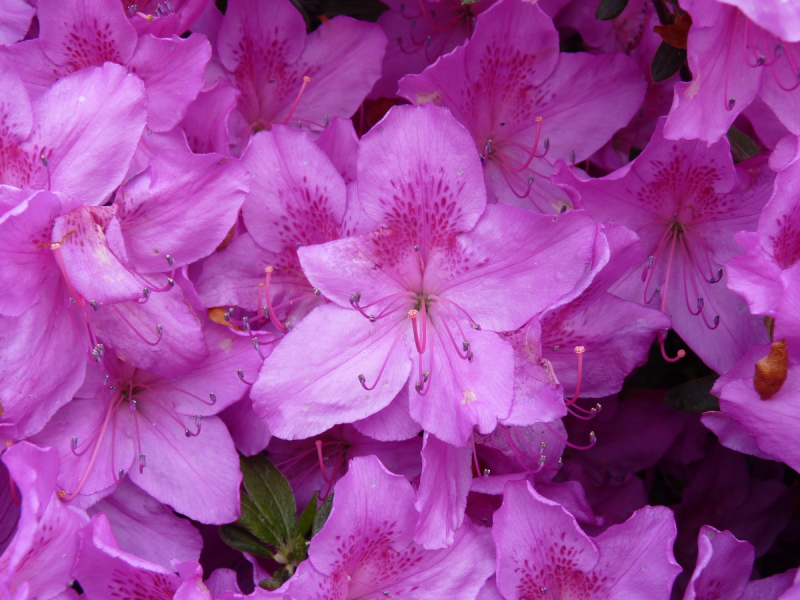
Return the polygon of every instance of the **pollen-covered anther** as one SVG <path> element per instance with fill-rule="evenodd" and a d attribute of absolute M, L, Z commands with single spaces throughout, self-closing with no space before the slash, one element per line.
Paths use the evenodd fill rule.
<path fill-rule="evenodd" d="M 173 257 L 169 254 L 168 253 L 165 257 L 169 267 L 173 267 L 174 263 L 174 261 Z"/>

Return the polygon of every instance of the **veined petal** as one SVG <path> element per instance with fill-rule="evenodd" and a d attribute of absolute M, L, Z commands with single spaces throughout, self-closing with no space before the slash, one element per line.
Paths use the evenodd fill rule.
<path fill-rule="evenodd" d="M 511 409 L 514 390 L 513 353 L 511 345 L 494 332 L 469 330 L 470 348 L 474 356 L 471 362 L 458 356 L 461 348 L 456 349 L 441 321 L 428 322 L 428 341 L 429 347 L 423 355 L 413 353 L 414 364 L 409 382 L 410 415 L 426 430 L 442 441 L 453 446 L 461 447 L 468 443 L 475 425 L 484 434 L 494 430 L 498 421 L 507 418 Z M 423 396 L 416 391 L 415 384 L 418 379 L 418 364 L 422 357 L 422 370 L 430 370 L 430 376 L 424 387 L 431 389 Z M 461 344 L 462 340 L 456 339 L 456 343 Z"/>
<path fill-rule="evenodd" d="M 239 466 L 239 458 L 229 434 L 223 422 L 216 416 L 202 418 L 200 435 L 187 437 L 182 429 L 161 410 L 147 401 L 140 404 L 139 430 L 141 437 L 141 452 L 146 455 L 146 466 L 140 471 L 135 463 L 129 474 L 133 482 L 158 500 L 170 506 L 180 513 L 203 523 L 222 524 L 236 520 L 240 514 L 239 491 L 242 476 Z M 134 436 L 132 420 L 128 414 L 127 435 Z"/>
<path fill-rule="evenodd" d="M 573 290 L 592 263 L 596 225 L 586 212 L 572 211 L 557 217 L 547 216 L 505 205 L 489 205 L 483 217 L 469 235 L 460 236 L 452 249 L 435 254 L 426 269 L 426 289 L 431 289 L 462 306 L 482 328 L 497 331 L 515 330 Z"/>
<path fill-rule="evenodd" d="M 447 109 L 426 105 L 419 107 L 397 106 L 361 140 L 358 157 L 358 196 L 367 215 L 377 222 L 397 232 L 409 248 L 420 244 L 423 258 L 435 247 L 444 246 L 457 234 L 472 229 L 486 207 L 486 195 L 478 156 L 469 133 L 451 117 Z"/>
<path fill-rule="evenodd" d="M 46 282 L 55 280 L 60 276 L 52 252 L 49 247 L 52 222 L 61 214 L 62 206 L 56 195 L 45 191 L 21 190 L 7 186 L 0 186 L 0 202 L 11 208 L 0 216 L 0 237 L 4 241 L 0 247 L 0 284 L 4 291 L 0 299 L 0 315 L 19 316 L 38 302 Z"/>
<path fill-rule="evenodd" d="M 244 221 L 249 233 L 260 246 L 273 252 L 279 252 L 302 245 L 318 244 L 338 238 L 347 200 L 344 182 L 336 169 L 322 150 L 302 131 L 276 125 L 271 131 L 263 131 L 254 136 L 242 159 L 250 170 L 253 178 L 251 192 L 242 209 Z"/>
<path fill-rule="evenodd" d="M 31 164 L 36 165 L 34 175 L 30 176 L 31 186 L 63 192 L 87 204 L 98 205 L 122 182 L 144 127 L 146 116 L 146 99 L 142 82 L 119 65 L 107 63 L 100 67 L 94 67 L 77 72 L 55 83 L 48 92 L 33 104 L 35 128 L 30 138 L 22 148 L 31 155 Z M 43 166 L 39 154 L 45 154 L 49 167 Z M 87 160 L 86 156 L 101 157 L 94 160 Z"/>
<path fill-rule="evenodd" d="M 267 423 L 273 435 L 287 439 L 296 439 L 318 434 L 336 424 L 356 421 L 378 412 L 390 403 L 407 381 L 411 365 L 409 357 L 412 344 L 410 323 L 404 318 L 389 317 L 371 324 L 355 310 L 326 305 L 314 310 L 293 329 L 266 360 L 251 393 L 255 410 Z M 369 386 L 378 383 L 374 390 L 365 390 L 359 382 L 358 374 L 363 374 Z M 376 382 L 385 360 L 385 368 Z"/>
<path fill-rule="evenodd" d="M 168 131 L 177 125 L 185 115 L 189 105 L 204 86 L 204 70 L 211 56 L 211 47 L 207 39 L 202 34 L 192 34 L 185 40 L 175 35 L 170 39 L 157 38 L 150 35 L 144 35 L 139 38 L 136 50 L 128 65 L 129 69 L 143 80 L 147 94 L 147 126 L 154 131 Z"/>
<path fill-rule="evenodd" d="M 191 263 L 212 253 L 235 223 L 239 210 L 249 190 L 246 167 L 236 159 L 213 154 L 196 155 L 187 152 L 169 151 L 157 154 L 151 159 L 149 168 L 122 186 L 115 201 L 127 252 L 132 266 L 141 273 L 161 272 Z M 170 263 L 166 258 L 167 254 L 173 259 Z"/>

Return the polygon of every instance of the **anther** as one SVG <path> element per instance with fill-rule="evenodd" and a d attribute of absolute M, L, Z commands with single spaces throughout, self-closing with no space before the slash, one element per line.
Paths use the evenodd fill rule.
<path fill-rule="evenodd" d="M 241 381 L 247 385 L 252 385 L 252 382 L 249 382 L 245 379 L 243 370 L 241 369 L 237 369 L 237 375 Z"/>
<path fill-rule="evenodd" d="M 734 107 L 736 102 L 736 99 L 734 98 L 730 98 L 727 103 L 727 110 L 731 111 Z"/>
<path fill-rule="evenodd" d="M 130 403 L 130 409 L 129 409 L 131 413 L 135 412 L 137 409 L 138 403 L 137 405 L 137 400 L 133 399 Z"/>
<path fill-rule="evenodd" d="M 104 377 L 103 381 L 103 385 L 104 387 L 108 385 L 109 380 L 109 376 L 107 373 Z"/>
<path fill-rule="evenodd" d="M 547 593 L 547 589 L 546 587 L 542 587 L 540 591 L 542 595 L 548 594 Z"/>
<path fill-rule="evenodd" d="M 96 300 L 90 300 L 89 303 L 93 310 L 96 311 L 100 309 Z"/>
<path fill-rule="evenodd" d="M 481 329 L 480 325 L 476 323 L 472 323 L 470 324 L 473 329 L 477 331 L 480 331 Z"/>
<path fill-rule="evenodd" d="M 570 150 L 569 159 L 570 157 L 570 164 L 573 165 L 575 164 L 575 152 L 574 150 Z"/>
<path fill-rule="evenodd" d="M 172 278 L 168 278 L 167 280 L 167 284 L 168 284 L 170 288 L 174 287 L 175 283 L 173 279 Z"/>
<path fill-rule="evenodd" d="M 104 345 L 102 344 L 98 344 L 93 348 L 92 353 L 92 355 L 96 361 L 99 361 L 103 357 L 104 353 Z"/>
<path fill-rule="evenodd" d="M 487 157 L 491 154 L 493 146 L 492 140 L 488 139 L 485 144 L 484 151 L 484 156 Z"/>
<path fill-rule="evenodd" d="M 146 457 L 144 453 L 140 453 L 138 457 L 139 459 L 139 465 L 140 473 L 142 472 L 146 465 Z"/>
<path fill-rule="evenodd" d="M 174 261 L 173 257 L 169 254 L 168 253 L 165 257 L 169 267 L 171 267 L 174 265 Z"/>
<path fill-rule="evenodd" d="M 157 324 L 156 329 L 157 335 L 161 336 L 163 331 L 163 327 L 162 324 Z"/>
<path fill-rule="evenodd" d="M 143 298 L 148 299 L 150 295 L 150 291 L 149 287 L 144 287 L 143 289 L 142 296 Z"/>
<path fill-rule="evenodd" d="M 48 161 L 45 155 L 42 153 L 40 156 L 40 158 L 43 164 L 43 166 L 48 167 Z"/>
<path fill-rule="evenodd" d="M 212 404 L 216 403 L 217 398 L 215 393 L 211 392 L 210 394 L 209 392 L 209 396 Z"/>
<path fill-rule="evenodd" d="M 252 337 L 251 339 L 254 349 L 258 351 L 260 350 L 260 342 L 258 338 L 256 337 Z"/>
<path fill-rule="evenodd" d="M 504 121 L 500 121 L 499 125 L 501 126 L 505 126 L 506 124 L 506 122 Z"/>
<path fill-rule="evenodd" d="M 549 150 L 550 145 L 550 141 L 549 137 L 545 137 L 543 143 L 543 145 L 545 153 Z"/>
<path fill-rule="evenodd" d="M 315 295 L 319 296 L 321 295 L 321 291 L 317 288 L 313 288 L 313 292 Z"/>
<path fill-rule="evenodd" d="M 249 332 L 250 330 L 249 319 L 247 316 L 243 316 L 242 319 L 242 326 L 244 330 Z"/>
<path fill-rule="evenodd" d="M 704 305 L 704 298 L 702 297 L 698 297 L 697 300 L 697 310 L 700 311 L 703 309 Z"/>
<path fill-rule="evenodd" d="M 78 443 L 78 438 L 77 436 L 73 436 L 71 440 L 71 448 L 74 453 L 77 449 Z"/>
<path fill-rule="evenodd" d="M 482 476 L 485 478 L 489 476 L 491 472 L 490 470 L 491 469 L 485 468 L 482 473 Z"/>
<path fill-rule="evenodd" d="M 720 281 L 722 279 L 723 275 L 723 268 L 719 268 L 716 277 L 713 277 L 709 279 L 709 283 L 716 283 Z"/>
<path fill-rule="evenodd" d="M 414 246 L 414 250 L 415 252 L 419 252 L 420 250 L 420 244 L 419 246 L 418 244 Z"/>
<path fill-rule="evenodd" d="M 125 472 L 124 469 L 120 469 L 118 473 L 118 478 L 120 479 L 124 476 Z"/>
<path fill-rule="evenodd" d="M 565 205 L 563 205 L 560 210 L 560 214 L 563 214 L 567 212 L 567 206 Z"/>
<path fill-rule="evenodd" d="M 428 380 L 430 376 L 430 371 L 428 370 L 424 370 L 423 373 L 423 383 L 427 383 Z"/>
<path fill-rule="evenodd" d="M 358 377 L 359 382 L 363 385 L 365 385 L 366 381 L 366 379 L 364 375 L 363 374 L 359 374 Z"/>

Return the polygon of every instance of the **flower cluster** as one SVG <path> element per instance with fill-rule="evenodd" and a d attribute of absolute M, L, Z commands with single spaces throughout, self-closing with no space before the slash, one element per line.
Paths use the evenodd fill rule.
<path fill-rule="evenodd" d="M 783 0 L 387 0 L 351 4 L 288 0 L 5 0 L 0 3 L 0 522 L 0 597 L 16 600 L 127 599 L 222 600 L 272 598 L 290 600 L 800 599 L 798 544 L 800 363 L 800 6 Z"/>

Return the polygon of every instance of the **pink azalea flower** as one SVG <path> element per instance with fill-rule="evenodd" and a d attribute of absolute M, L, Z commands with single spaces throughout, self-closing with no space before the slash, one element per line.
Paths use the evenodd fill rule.
<path fill-rule="evenodd" d="M 555 219 L 504 205 L 487 207 L 478 160 L 467 134 L 444 109 L 428 106 L 419 108 L 397 107 L 363 140 L 359 155 L 358 195 L 366 215 L 383 226 L 369 234 L 299 249 L 299 257 L 309 281 L 333 302 L 311 312 L 266 361 L 252 394 L 255 408 L 276 436 L 294 438 L 312 436 L 335 424 L 361 420 L 384 408 L 407 386 L 410 416 L 423 428 L 450 445 L 464 446 L 476 425 L 486 434 L 509 413 L 513 397 L 513 361 L 511 347 L 494 332 L 515 329 L 574 289 L 590 264 L 596 227 L 584 212 L 571 212 Z"/>
<path fill-rule="evenodd" d="M 407 440 L 391 442 L 380 442 L 361 434 L 350 424 L 335 427 L 317 436 L 304 440 L 289 441 L 273 438 L 268 448 L 269 457 L 287 479 L 295 496 L 297 505 L 301 510 L 310 500 L 316 491 L 319 498 L 324 499 L 332 492 L 337 481 L 346 474 L 349 463 L 354 457 L 375 455 L 389 471 L 402 475 L 411 481 L 419 476 L 422 469 L 421 452 L 423 445 L 422 439 L 415 435 Z"/>
<path fill-rule="evenodd" d="M 720 409 L 726 416 L 735 421 L 747 437 L 753 440 L 758 450 L 795 468 L 800 467 L 800 453 L 793 441 L 800 416 L 800 408 L 797 401 L 797 394 L 800 387 L 800 373 L 797 344 L 789 344 L 787 370 L 784 374 L 785 380 L 779 390 L 767 399 L 762 399 L 754 384 L 755 364 L 769 354 L 770 346 L 757 346 L 748 351 L 734 367 L 718 379 L 712 392 L 720 397 Z M 740 444 L 741 451 L 756 449 Z"/>
<path fill-rule="evenodd" d="M 669 598 L 673 581 L 680 571 L 671 550 L 677 529 L 671 511 L 665 507 L 647 507 L 638 511 L 625 523 L 611 527 L 593 539 L 582 531 L 573 516 L 557 503 L 542 497 L 528 482 L 511 482 L 507 484 L 502 507 L 495 513 L 492 531 L 497 549 L 497 582 L 500 593 L 507 600 L 521 600 L 529 598 L 600 598 L 633 597 L 646 588 L 648 599 Z M 637 552 L 629 551 L 635 545 Z"/>
<path fill-rule="evenodd" d="M 202 581 L 202 570 L 196 561 L 179 562 L 173 560 L 173 568 L 167 568 L 139 557 L 120 548 L 107 518 L 102 514 L 96 514 L 88 525 L 79 531 L 80 549 L 73 572 L 87 596 L 101 598 L 119 597 L 123 598 L 148 597 L 157 600 L 214 600 Z"/>
<path fill-rule="evenodd" d="M 336 486 L 332 511 L 324 527 L 311 541 L 308 560 L 300 564 L 296 573 L 281 590 L 294 600 L 342 600 L 384 595 L 388 597 L 405 596 L 423 599 L 450 597 L 474 598 L 493 570 L 494 558 L 488 531 L 469 524 L 463 525 L 456 534 L 453 544 L 448 549 L 426 550 L 412 541 L 418 514 L 414 507 L 414 492 L 407 480 L 386 470 L 375 456 L 352 459 L 348 472 Z"/>
<path fill-rule="evenodd" d="M 729 279 L 728 287 L 745 298 L 754 314 L 762 314 L 774 317 L 782 300 L 796 294 L 796 288 L 788 282 L 793 277 L 792 273 L 798 270 L 797 264 L 800 260 L 800 200 L 794 192 L 800 183 L 800 139 L 790 135 L 784 138 L 770 159 L 770 166 L 778 171 L 772 196 L 759 217 L 757 232 L 748 231 L 737 234 L 735 240 L 746 250 L 743 254 L 732 258 L 727 265 Z"/>
<path fill-rule="evenodd" d="M 173 511 L 150 496 L 126 477 L 116 487 L 113 494 L 105 497 L 87 510 L 90 516 L 101 513 L 107 518 L 115 533 L 115 537 L 121 549 L 151 562 L 170 568 L 172 559 L 182 562 L 199 560 L 202 547 L 202 538 L 196 527 L 187 519 L 178 517 Z"/>
<path fill-rule="evenodd" d="M 758 216 L 772 188 L 773 174 L 760 157 L 734 167 L 726 139 L 708 147 L 703 141 L 691 140 L 669 141 L 663 138 L 663 118 L 650 143 L 633 162 L 608 176 L 598 179 L 580 178 L 563 165 L 553 180 L 576 196 L 595 218 L 619 223 L 635 230 L 641 239 L 645 260 L 631 268 L 610 291 L 626 299 L 644 304 L 657 303 L 684 341 L 714 370 L 722 373 L 729 368 L 754 344 L 766 341 L 767 333 L 760 318 L 750 315 L 739 297 L 727 289 L 724 263 L 738 252 L 732 236 L 742 229 L 754 229 Z M 665 336 L 663 332 L 659 337 L 662 349 Z"/>
<path fill-rule="evenodd" d="M 19 188 L 44 189 L 67 194 L 88 205 L 102 204 L 122 181 L 145 124 L 146 99 L 141 82 L 130 76 L 119 66 L 110 64 L 76 73 L 55 84 L 48 92 L 32 101 L 15 69 L 0 56 L 0 78 L 4 92 L 0 118 L 5 125 L 0 131 L 0 183 Z"/>
<path fill-rule="evenodd" d="M 460 0 L 419 0 L 407 2 L 399 0 L 390 0 L 385 3 L 390 8 L 382 14 L 377 23 L 383 30 L 389 40 L 382 67 L 382 75 L 370 93 L 371 98 L 391 98 L 397 95 L 398 82 L 404 75 L 420 73 L 439 58 L 455 49 L 471 36 L 477 16 L 494 4 L 495 0 L 481 0 L 477 2 L 464 3 Z"/>
<path fill-rule="evenodd" d="M 694 77 L 693 81 L 677 83 L 672 107 L 664 129 L 667 139 L 698 138 L 712 143 L 724 136 L 734 121 L 757 97 L 761 98 L 792 133 L 800 135 L 800 117 L 795 109 L 800 93 L 800 75 L 797 68 L 800 37 L 794 25 L 800 17 L 797 8 L 774 0 L 751 4 L 736 1 L 684 0 L 680 5 L 691 14 L 692 24 L 687 41 L 688 63 Z M 759 24 L 752 22 L 737 6 L 757 19 Z"/>
<path fill-rule="evenodd" d="M 720 530 L 729 530 L 738 540 L 745 540 L 754 546 L 756 558 L 764 555 L 787 525 L 791 514 L 791 491 L 779 480 L 782 475 L 773 473 L 762 479 L 757 477 L 758 469 L 751 475 L 745 456 L 715 444 L 691 472 L 681 471 L 687 481 L 680 504 L 674 507 L 675 519 L 678 524 L 678 536 L 675 542 L 675 557 L 688 571 L 695 565 L 698 555 L 697 537 L 702 527 L 708 525 Z"/>
<path fill-rule="evenodd" d="M 752 545 L 745 541 L 741 541 L 728 531 L 720 531 L 710 526 L 705 525 L 701 528 L 698 538 L 698 560 L 682 600 L 704 600 L 714 598 L 723 598 L 733 600 L 746 600 L 754 598 L 776 599 L 785 597 L 780 595 L 791 586 L 795 570 L 761 580 L 749 581 L 754 561 L 754 550 Z"/>
<path fill-rule="evenodd" d="M 19 442 L 4 452 L 3 461 L 8 469 L 8 484 L 18 486 L 21 502 L 18 497 L 14 500 L 20 504 L 16 532 L 0 558 L 0 594 L 7 598 L 48 600 L 63 594 L 73 581 L 72 569 L 79 547 L 77 533 L 88 521 L 87 513 L 77 508 L 63 505 L 56 493 L 55 485 L 60 463 L 54 449 L 43 449 L 26 442 Z M 12 494 L 18 493 L 7 489 Z"/>
<path fill-rule="evenodd" d="M 607 260 L 586 290 L 572 302 L 547 312 L 541 318 L 542 360 L 546 360 L 567 395 L 574 398 L 569 404 L 573 406 L 577 397 L 599 398 L 616 393 L 622 388 L 624 378 L 646 361 L 650 346 L 657 332 L 669 325 L 669 320 L 660 312 L 620 298 L 607 291 L 633 264 L 640 264 L 642 256 L 640 243 L 636 235 L 625 227 L 608 222 L 602 224 L 603 235 L 608 245 Z M 580 418 L 585 418 L 585 410 L 575 406 L 568 409 Z M 575 347 L 584 349 L 579 354 L 575 353 Z M 538 419 L 546 422 L 552 419 Z"/>
<path fill-rule="evenodd" d="M 85 356 L 91 361 L 99 359 L 107 345 L 136 366 L 165 375 L 189 370 L 207 354 L 197 318 L 179 286 L 173 290 L 175 270 L 210 253 L 225 236 L 246 196 L 246 169 L 234 159 L 222 159 L 218 156 L 165 153 L 154 158 L 149 167 L 118 190 L 113 206 L 76 206 L 79 201 L 46 192 L 6 192 L 21 202 L 0 219 L 5 245 L 0 257 L 0 280 L 13 291 L 4 298 L 0 310 L 12 318 L 0 333 L 7 341 L 0 354 L 0 372 L 32 375 L 16 378 L 6 397 L 9 410 L 18 407 L 21 412 L 4 415 L 20 426 L 22 435 L 33 435 L 74 392 L 82 380 Z M 39 381 L 39 372 L 48 373 Z M 102 69 L 118 69 L 109 64 Z M 25 402 L 31 396 L 39 401 Z"/>
<path fill-rule="evenodd" d="M 221 75 L 233 81 L 241 94 L 237 112 L 234 116 L 240 148 L 244 148 L 250 134 L 279 123 L 296 125 L 319 132 L 332 117 L 351 117 L 380 74 L 380 64 L 386 44 L 385 36 L 376 25 L 356 21 L 347 17 L 335 17 L 306 36 L 303 18 L 289 0 L 276 0 L 265 3 L 254 0 L 231 0 L 220 27 L 217 44 L 220 63 L 226 72 Z"/>
<path fill-rule="evenodd" d="M 170 39 L 157 38 L 151 35 L 139 35 L 130 23 L 120 2 L 111 1 L 98 3 L 91 0 L 39 0 L 37 13 L 40 30 L 38 38 L 13 45 L 4 49 L 3 54 L 17 69 L 32 97 L 36 98 L 42 95 L 57 81 L 69 74 L 93 66 L 100 66 L 108 62 L 120 64 L 143 81 L 147 99 L 147 120 L 149 129 L 156 131 L 168 131 L 179 123 L 187 107 L 204 85 L 203 72 L 211 54 L 211 47 L 204 35 L 195 34 L 185 39 L 175 36 Z M 86 14 L 91 14 L 93 19 L 87 19 Z M 170 60 L 162 60 L 166 54 Z"/>
<path fill-rule="evenodd" d="M 428 102 L 448 107 L 458 121 L 467 127 L 482 158 L 489 200 L 536 208 L 542 212 L 557 213 L 564 204 L 564 194 L 548 183 L 556 159 L 582 161 L 604 145 L 615 131 L 627 123 L 639 107 L 645 91 L 645 83 L 635 62 L 622 54 L 599 56 L 559 53 L 558 34 L 551 21 L 538 6 L 521 0 L 502 0 L 479 17 L 475 33 L 469 42 L 443 57 L 421 74 L 407 76 L 401 82 L 399 94 L 416 104 Z"/>
<path fill-rule="evenodd" d="M 218 524 L 231 522 L 238 517 L 240 472 L 238 458 L 228 431 L 216 414 L 242 397 L 247 389 L 237 372 L 254 373 L 261 361 L 247 338 L 232 335 L 226 327 L 208 324 L 205 329 L 209 355 L 189 373 L 170 378 L 147 373 L 115 359 L 107 352 L 101 370 L 99 366 L 89 375 L 93 385 L 87 384 L 72 402 L 63 407 L 34 439 L 57 448 L 63 460 L 59 480 L 65 499 L 91 505 L 99 493 L 109 493 L 124 475 L 156 499 L 201 522 Z"/>
<path fill-rule="evenodd" d="M 257 315 L 249 317 L 249 326 L 257 327 L 269 321 L 276 333 L 285 333 L 312 309 L 325 302 L 305 277 L 298 256 L 299 247 L 327 242 L 369 230 L 356 198 L 349 199 L 345 183 L 330 159 L 304 132 L 276 125 L 272 131 L 260 132 L 254 136 L 242 158 L 252 175 L 250 194 L 242 207 L 242 219 L 248 231 L 234 239 L 229 246 L 206 260 L 198 284 L 199 296 L 206 306 L 237 306 Z M 235 318 L 231 323 L 242 324 Z"/>

